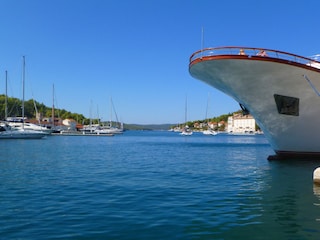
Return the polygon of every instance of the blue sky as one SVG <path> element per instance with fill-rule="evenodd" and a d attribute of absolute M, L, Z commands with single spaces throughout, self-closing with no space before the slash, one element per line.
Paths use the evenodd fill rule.
<path fill-rule="evenodd" d="M 188 63 L 190 55 L 201 48 L 201 29 L 204 28 L 204 47 L 233 46 L 262 47 L 308 56 L 320 53 L 318 26 L 318 13 L 320 2 L 316 0 L 311 1 L 271 0 L 260 1 L 254 0 L 227 0 L 223 1 L 201 0 L 81 0 L 74 1 L 57 0 L 0 0 L 0 82 L 0 93 L 5 93 L 5 71 L 8 70 L 8 96 L 21 98 L 22 55 L 26 56 L 26 78 L 25 99 L 33 98 L 48 106 L 52 106 L 52 86 L 55 85 L 55 106 L 90 117 L 99 117 L 103 120 L 110 120 L 110 98 L 112 97 L 119 120 L 128 123 L 155 124 L 184 122 L 186 95 L 188 100 L 188 120 L 205 119 L 208 94 L 210 98 L 208 113 L 211 117 L 239 110 L 239 106 L 234 100 L 204 83 L 192 78 L 188 71 Z"/>

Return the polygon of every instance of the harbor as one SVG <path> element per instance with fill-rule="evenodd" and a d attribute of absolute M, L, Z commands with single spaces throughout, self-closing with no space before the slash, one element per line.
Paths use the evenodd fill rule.
<path fill-rule="evenodd" d="M 320 1 L 303 2 L 269 1 L 131 1 L 100 0 L 84 1 L 40 1 L 2 0 L 1 4 L 0 87 L 0 238 L 6 240 L 233 240 L 318 240 L 320 235 L 320 54 L 317 41 L 317 33 L 311 24 L 318 21 Z"/>

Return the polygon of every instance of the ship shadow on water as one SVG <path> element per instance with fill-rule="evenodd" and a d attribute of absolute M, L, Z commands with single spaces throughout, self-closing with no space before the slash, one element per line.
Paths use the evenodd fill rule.
<path fill-rule="evenodd" d="M 284 161 L 273 161 L 269 162 L 270 168 L 270 179 L 268 185 L 269 186 L 263 194 L 264 202 L 264 213 L 262 216 L 263 221 L 268 229 L 272 229 L 279 234 L 277 236 L 275 233 L 273 237 L 277 238 L 282 237 L 282 239 L 317 239 L 320 233 L 320 220 L 320 186 L 313 184 L 313 178 L 312 178 L 314 169 L 318 167 L 320 163 L 318 160 L 290 160 L 288 159 Z"/>
<path fill-rule="evenodd" d="M 291 159 L 275 161 L 268 161 L 267 157 L 274 152 L 266 140 L 258 137 L 220 136 L 220 139 L 204 138 L 197 142 L 189 138 L 183 143 L 192 151 L 203 149 L 198 155 L 198 160 L 206 159 L 205 155 L 210 154 L 212 159 L 208 163 L 208 169 L 213 168 L 222 169 L 223 174 L 216 173 L 215 181 L 219 182 L 224 181 L 224 189 L 212 185 L 212 200 L 204 204 L 208 211 L 212 212 L 213 216 L 209 217 L 209 223 L 195 222 L 193 226 L 189 226 L 187 230 L 200 237 L 204 232 L 214 239 L 318 239 L 320 232 L 320 186 L 313 184 L 312 176 L 314 169 L 320 166 L 320 161 L 308 159 Z M 221 195 L 216 201 L 214 193 Z"/>

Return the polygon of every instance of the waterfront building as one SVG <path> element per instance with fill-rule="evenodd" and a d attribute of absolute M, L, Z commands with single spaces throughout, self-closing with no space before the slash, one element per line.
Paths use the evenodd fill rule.
<path fill-rule="evenodd" d="M 244 115 L 240 113 L 236 113 L 232 116 L 228 117 L 228 121 L 227 128 L 228 133 L 242 134 L 249 133 L 255 133 L 256 129 L 256 124 L 255 120 L 252 115 L 248 114 L 249 115 Z"/>

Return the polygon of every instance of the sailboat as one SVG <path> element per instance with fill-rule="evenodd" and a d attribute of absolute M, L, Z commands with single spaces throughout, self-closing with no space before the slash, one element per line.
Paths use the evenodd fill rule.
<path fill-rule="evenodd" d="M 101 127 L 100 127 L 94 131 L 99 134 L 122 134 L 124 130 L 123 128 L 123 124 L 122 123 L 118 126 L 113 126 L 112 115 L 113 110 L 114 112 L 116 117 L 116 121 L 119 125 L 119 123 L 116 111 L 111 97 L 110 99 L 110 105 L 111 103 L 110 110 L 110 119 L 109 126 Z"/>
<path fill-rule="evenodd" d="M 213 136 L 218 134 L 217 132 L 212 129 L 209 125 L 209 122 L 207 122 L 207 129 L 201 132 L 205 135 L 213 135 Z M 205 119 L 207 120 L 207 116 L 209 104 L 209 95 L 208 93 L 208 98 L 207 102 L 206 113 Z"/>
<path fill-rule="evenodd" d="M 211 128 L 207 128 L 209 129 L 203 131 L 203 134 L 206 135 L 217 135 L 218 133 L 212 129 Z"/>
<path fill-rule="evenodd" d="M 25 85 L 24 87 L 25 79 L 25 56 L 23 56 L 23 77 L 22 81 L 23 85 L 23 90 L 22 109 L 21 128 L 15 128 L 11 127 L 7 121 L 3 122 L 0 123 L 0 139 L 38 139 L 42 138 L 48 134 L 42 131 L 41 131 L 26 129 L 25 130 L 24 102 L 24 91 Z M 7 71 L 6 73 L 6 86 L 7 84 Z M 6 113 L 5 113 L 7 116 L 7 106 L 5 108 Z M 7 91 L 6 93 L 6 99 L 7 97 Z M 5 102 L 7 103 L 7 99 Z"/>
<path fill-rule="evenodd" d="M 187 99 L 186 97 L 185 106 L 185 124 L 186 124 L 182 131 L 181 130 L 180 135 L 187 136 L 189 136 L 193 134 L 193 132 L 186 123 L 187 123 Z"/>

